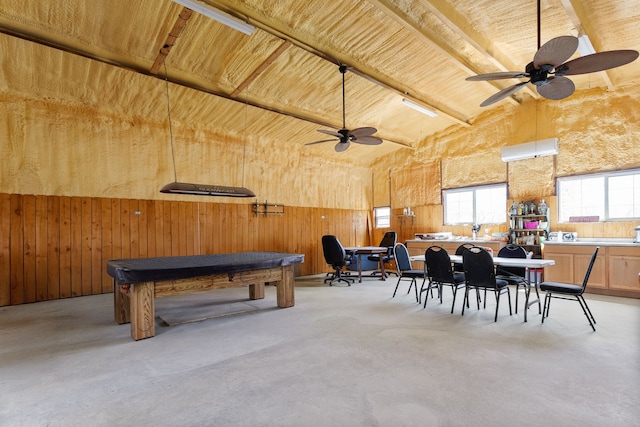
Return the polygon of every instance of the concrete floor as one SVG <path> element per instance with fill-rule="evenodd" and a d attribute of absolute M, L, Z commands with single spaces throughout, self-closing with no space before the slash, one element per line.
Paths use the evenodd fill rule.
<path fill-rule="evenodd" d="M 129 325 L 114 324 L 111 294 L 0 308 L 0 426 L 493 426 L 637 426 L 640 415 L 640 300 L 590 295 L 586 296 L 598 324 L 594 334 L 576 302 L 554 301 L 550 317 L 541 326 L 538 311 L 531 307 L 528 323 L 523 323 L 522 311 L 509 317 L 506 304 L 502 304 L 497 324 L 493 322 L 494 303 L 479 311 L 472 307 L 461 317 L 459 300 L 454 314 L 450 314 L 451 291 L 445 289 L 445 304 L 430 299 L 426 309 L 416 303 L 403 282 L 398 295 L 391 299 L 396 278 L 384 281 L 369 279 L 349 287 L 328 287 L 319 277 L 297 278 L 295 308 L 275 308 L 275 288 L 267 287 L 265 300 L 247 302 L 247 289 L 239 288 L 158 300 L 157 336 L 136 342 L 131 339 Z M 183 307 L 185 313 L 197 312 L 199 317 L 209 304 L 214 312 L 221 301 L 253 305 L 253 311 L 168 327 L 160 318 Z"/>

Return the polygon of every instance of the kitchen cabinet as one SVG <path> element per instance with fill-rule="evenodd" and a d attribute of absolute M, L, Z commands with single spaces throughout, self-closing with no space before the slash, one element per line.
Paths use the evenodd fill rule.
<path fill-rule="evenodd" d="M 566 243 L 568 244 L 544 244 L 544 259 L 554 259 L 556 265 L 545 268 L 544 275 L 544 280 L 570 283 L 581 285 L 595 247 L 601 246 L 587 285 L 587 292 L 609 295 L 640 298 L 640 246 L 592 245 Z"/>
<path fill-rule="evenodd" d="M 608 280 L 610 289 L 636 292 L 640 293 L 640 247 L 635 248 L 623 247 L 609 247 L 609 269 Z"/>

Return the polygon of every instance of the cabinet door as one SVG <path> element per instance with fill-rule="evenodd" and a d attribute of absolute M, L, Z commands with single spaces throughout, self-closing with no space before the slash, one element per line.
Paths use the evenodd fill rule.
<path fill-rule="evenodd" d="M 596 259 L 588 282 L 587 289 L 592 288 L 600 288 L 604 289 L 607 288 L 607 282 L 605 265 L 606 255 L 602 247 Z M 574 257 L 574 276 L 576 285 L 581 285 L 582 283 L 591 259 L 591 255 L 587 254 L 576 254 Z"/>
<path fill-rule="evenodd" d="M 640 249 L 634 248 L 610 248 L 609 265 L 609 288 L 614 289 L 640 291 Z"/>
<path fill-rule="evenodd" d="M 544 255 L 544 259 L 550 259 L 555 261 L 555 265 L 544 268 L 544 281 L 550 281 L 568 283 L 574 283 L 574 254 L 556 253 L 551 253 L 547 250 Z M 577 280 L 581 281 L 582 277 Z"/>

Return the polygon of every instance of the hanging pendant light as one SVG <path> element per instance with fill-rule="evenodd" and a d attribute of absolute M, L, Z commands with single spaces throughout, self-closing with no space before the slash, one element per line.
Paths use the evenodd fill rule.
<path fill-rule="evenodd" d="M 165 79 L 168 115 L 171 149 L 174 173 L 174 182 L 168 183 L 160 189 L 160 193 L 177 194 L 197 195 L 206 196 L 233 197 L 256 197 L 255 193 L 244 187 L 201 184 L 178 182 L 177 177 L 174 149 L 172 127 L 170 112 L 170 104 L 168 80 L 166 67 L 166 63 L 164 64 L 165 72 Z M 243 178 L 244 176 L 244 157 L 243 159 Z"/>

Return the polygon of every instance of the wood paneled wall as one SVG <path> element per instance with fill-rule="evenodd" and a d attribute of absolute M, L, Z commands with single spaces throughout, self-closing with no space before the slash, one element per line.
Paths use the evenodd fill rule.
<path fill-rule="evenodd" d="M 322 252 L 321 235 L 336 234 L 345 246 L 369 245 L 371 220 L 368 211 L 291 207 L 284 207 L 285 215 L 256 215 L 252 213 L 252 201 L 245 204 L 145 200 L 0 194 L 0 306 L 11 305 L 112 292 L 112 280 L 106 273 L 106 263 L 108 259 L 225 253 L 245 251 L 274 251 L 305 254 L 305 262 L 297 266 L 296 275 L 318 274 L 328 271 Z"/>

